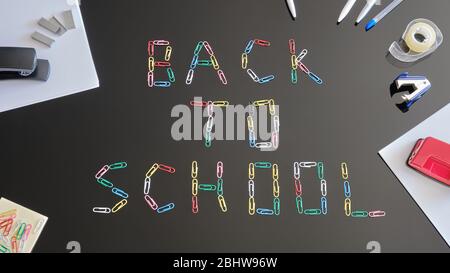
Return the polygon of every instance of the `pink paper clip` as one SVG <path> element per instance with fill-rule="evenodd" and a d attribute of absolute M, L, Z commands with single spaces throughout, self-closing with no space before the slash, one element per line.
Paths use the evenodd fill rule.
<path fill-rule="evenodd" d="M 149 87 L 153 87 L 154 85 L 154 76 L 153 72 L 149 71 L 148 74 L 147 81 L 148 79 L 148 85 Z"/>
<path fill-rule="evenodd" d="M 302 188 L 301 181 L 297 179 L 295 179 L 295 192 L 297 196 L 301 196 L 302 194 Z"/>
<path fill-rule="evenodd" d="M 23 241 L 26 241 L 27 240 L 32 228 L 32 225 L 30 224 L 28 224 L 25 229 L 24 234 L 22 238 Z"/>
<path fill-rule="evenodd" d="M 223 84 L 225 85 L 227 84 L 227 80 L 223 71 L 219 69 L 217 72 L 220 79 Z"/>
<path fill-rule="evenodd" d="M 197 196 L 193 196 L 192 199 L 192 211 L 194 214 L 198 213 L 198 200 Z"/>
<path fill-rule="evenodd" d="M 159 46 L 166 46 L 170 44 L 169 41 L 163 40 L 155 40 L 153 41 L 154 45 Z"/>
<path fill-rule="evenodd" d="M 169 67 L 171 66 L 170 62 L 162 61 L 158 61 L 156 62 L 155 63 L 155 67 Z"/>
<path fill-rule="evenodd" d="M 154 45 L 153 41 L 148 41 L 148 53 L 150 57 L 154 56 Z"/>
<path fill-rule="evenodd" d="M 270 42 L 265 40 L 257 39 L 253 40 L 255 41 L 254 43 L 261 46 L 270 46 Z"/>
<path fill-rule="evenodd" d="M 3 236 L 8 236 L 13 224 L 12 222 L 12 219 L 10 219 L 11 221 L 5 228 L 4 231 Z"/>
<path fill-rule="evenodd" d="M 156 211 L 158 208 L 158 206 L 154 199 L 148 195 L 145 195 L 144 198 L 147 203 L 152 209 Z"/>
<path fill-rule="evenodd" d="M 369 212 L 369 217 L 374 218 L 380 217 L 384 217 L 386 215 L 385 211 L 373 211 Z"/>
<path fill-rule="evenodd" d="M 289 42 L 289 50 L 292 55 L 295 55 L 296 53 L 296 46 L 295 41 L 294 39 L 290 39 Z"/>
<path fill-rule="evenodd" d="M 216 172 L 217 178 L 222 178 L 223 174 L 223 162 L 219 161 L 218 163 L 217 161 L 217 165 Z"/>
<path fill-rule="evenodd" d="M 95 176 L 96 179 L 98 179 L 102 177 L 109 169 L 109 167 L 110 166 L 106 165 L 102 167 Z"/>
<path fill-rule="evenodd" d="M 204 101 L 191 101 L 190 104 L 191 106 L 198 107 L 206 107 L 208 104 L 208 102 Z"/>
<path fill-rule="evenodd" d="M 310 72 L 310 70 L 301 62 L 298 63 L 298 64 L 300 68 L 304 73 L 309 74 Z"/>
<path fill-rule="evenodd" d="M 279 144 L 279 134 L 277 132 L 273 132 L 272 135 L 271 141 L 272 143 L 272 147 L 277 148 L 278 148 Z"/>
<path fill-rule="evenodd" d="M 204 40 L 203 45 L 207 51 L 209 55 L 214 55 L 214 53 L 211 47 L 207 41 L 205 41 Z"/>
<path fill-rule="evenodd" d="M 214 105 L 212 101 L 208 101 L 207 110 L 207 112 L 208 116 L 212 116 L 214 112 Z"/>
<path fill-rule="evenodd" d="M 176 169 L 170 166 L 159 163 L 158 162 L 159 166 L 158 168 L 161 170 L 172 174 L 173 173 L 175 173 Z"/>

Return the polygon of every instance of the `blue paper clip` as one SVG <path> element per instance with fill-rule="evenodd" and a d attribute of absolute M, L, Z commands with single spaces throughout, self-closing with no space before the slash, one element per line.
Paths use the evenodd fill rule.
<path fill-rule="evenodd" d="M 274 211 L 272 209 L 258 208 L 256 212 L 257 212 L 257 214 L 265 216 L 269 216 L 274 215 Z"/>
<path fill-rule="evenodd" d="M 252 149 L 253 148 L 256 146 L 256 140 L 254 135 L 255 134 L 251 132 L 249 135 L 249 145 Z"/>
<path fill-rule="evenodd" d="M 197 65 L 198 61 L 199 55 L 194 54 L 193 58 L 191 62 L 190 67 L 191 69 L 195 69 Z"/>
<path fill-rule="evenodd" d="M 321 200 L 321 208 L 322 214 L 326 215 L 327 213 L 327 199 L 326 197 L 322 197 Z"/>
<path fill-rule="evenodd" d="M 322 78 L 321 80 L 317 75 L 312 72 L 309 72 L 308 75 L 314 82 L 320 85 L 323 84 Z"/>
<path fill-rule="evenodd" d="M 408 72 L 406 72 L 401 74 L 396 78 L 395 83 L 398 90 L 403 86 L 410 86 L 414 87 L 414 92 L 410 93 L 412 94 L 403 95 L 402 98 L 406 104 L 406 107 L 409 108 L 416 102 L 423 97 L 423 95 L 427 93 L 431 87 L 431 83 L 426 77 L 422 76 L 409 76 Z"/>
<path fill-rule="evenodd" d="M 166 88 L 171 86 L 171 82 L 167 81 L 155 81 L 154 84 L 155 87 L 161 87 Z"/>
<path fill-rule="evenodd" d="M 128 197 L 128 194 L 122 190 L 118 188 L 114 188 L 113 187 L 112 192 L 115 194 L 125 199 L 129 198 Z"/>
<path fill-rule="evenodd" d="M 347 181 L 345 181 L 344 184 L 344 193 L 346 198 L 350 198 L 351 196 L 351 192 L 350 183 Z"/>
<path fill-rule="evenodd" d="M 157 212 L 161 214 L 162 213 L 168 212 L 169 211 L 173 209 L 174 209 L 175 206 L 174 203 L 170 203 L 168 204 L 158 208 L 157 211 Z"/>
<path fill-rule="evenodd" d="M 257 81 L 261 84 L 264 84 L 269 82 L 273 80 L 275 77 L 274 75 L 270 75 L 259 79 L 259 81 Z"/>
<path fill-rule="evenodd" d="M 244 52 L 247 54 L 249 54 L 251 52 L 254 45 L 254 40 L 250 40 L 247 45 Z"/>

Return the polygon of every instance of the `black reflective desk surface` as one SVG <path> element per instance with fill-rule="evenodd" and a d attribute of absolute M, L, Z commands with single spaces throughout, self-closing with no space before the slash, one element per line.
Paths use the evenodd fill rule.
<path fill-rule="evenodd" d="M 292 21 L 284 1 L 254 0 L 240 1 L 173 1 L 82 1 L 82 11 L 101 84 L 98 89 L 0 114 L 0 146 L 1 174 L 0 195 L 49 216 L 49 222 L 35 248 L 35 252 L 66 252 L 67 242 L 78 241 L 82 252 L 364 252 L 369 241 L 379 241 L 382 252 L 448 252 L 448 247 L 420 209 L 377 155 L 379 150 L 431 115 L 450 101 L 447 83 L 450 60 L 450 49 L 447 41 L 429 58 L 411 67 L 400 68 L 392 65 L 385 57 L 389 44 L 399 39 L 410 20 L 423 17 L 433 20 L 447 36 L 450 25 L 448 14 L 450 2 L 442 0 L 429 1 L 411 0 L 405 2 L 368 33 L 352 24 L 364 4 L 358 3 L 343 23 L 337 26 L 336 21 L 345 1 L 297 1 L 298 20 Z M 255 99 L 273 98 L 280 107 L 281 130 L 280 147 L 276 152 L 266 153 L 250 150 L 244 141 L 216 141 L 208 151 L 201 141 L 174 141 L 171 137 L 171 126 L 176 119 L 170 116 L 172 106 L 188 103 L 195 96 L 201 96 L 206 100 L 227 100 L 234 104 L 245 104 Z M 328 187 L 328 215 L 312 217 L 296 214 L 292 165 L 294 161 L 324 161 Z M 247 167 L 250 161 L 269 161 L 280 165 L 281 215 L 277 217 L 248 216 Z M 151 89 L 146 86 L 147 70 L 147 40 L 168 39 L 173 45 L 172 65 L 177 82 L 169 89 Z M 403 71 L 428 77 L 433 85 L 432 90 L 407 113 L 399 112 L 390 96 L 389 87 L 395 77 Z M 198 160 L 202 184 L 215 177 L 215 163 L 221 159 L 225 167 L 224 181 L 228 212 L 220 213 L 215 194 L 203 192 L 199 194 L 200 210 L 197 216 L 191 213 L 191 188 L 190 168 L 192 160 Z M 109 179 L 130 194 L 128 205 L 116 215 L 98 215 L 91 212 L 93 206 L 110 206 L 120 200 L 96 183 L 94 175 L 102 165 L 125 160 L 129 168 L 109 174 Z M 187 86 L 184 82 L 196 43 L 201 40 L 209 40 L 229 81 L 227 86 L 221 85 L 214 71 L 206 69 L 196 74 L 193 83 Z M 172 201 L 177 205 L 170 214 L 157 215 L 148 208 L 143 197 L 144 174 L 153 162 L 164 162 L 178 169 L 174 175 L 159 175 L 153 179 L 152 190 L 161 202 Z M 352 186 L 352 204 L 355 209 L 384 209 L 388 216 L 378 219 L 357 219 L 345 217 L 343 187 L 339 172 L 342 160 L 348 162 Z M 310 50 L 303 62 L 324 80 L 323 86 L 316 85 L 303 74 L 299 74 L 299 84 L 291 85 L 288 41 L 296 38 L 297 47 Z M 254 38 L 270 40 L 270 48 L 257 48 L 249 60 L 260 74 L 274 74 L 277 79 L 266 85 L 254 84 L 240 67 L 240 58 L 247 41 Z M 303 177 L 305 207 L 319 206 L 320 191 L 314 173 L 306 171 Z M 257 172 L 256 202 L 261 206 L 271 206 L 271 175 Z M 375 7 L 372 16 L 382 8 Z"/>

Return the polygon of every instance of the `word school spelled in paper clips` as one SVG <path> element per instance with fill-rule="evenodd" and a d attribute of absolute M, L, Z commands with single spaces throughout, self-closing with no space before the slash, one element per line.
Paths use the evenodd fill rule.
<path fill-rule="evenodd" d="M 233 184 L 248 192 L 248 215 L 253 216 L 280 216 L 282 204 L 280 196 L 281 188 L 280 184 L 284 181 L 288 184 L 293 180 L 293 191 L 283 190 L 283 196 L 287 199 L 283 211 L 290 210 L 300 215 L 311 216 L 325 216 L 331 212 L 340 213 L 348 217 L 360 219 L 365 218 L 378 218 L 386 216 L 386 212 L 382 210 L 352 210 L 352 195 L 349 180 L 349 168 L 347 162 L 342 162 L 335 170 L 340 173 L 341 180 L 329 181 L 325 180 L 325 162 L 306 161 L 293 163 L 293 176 L 289 175 L 287 179 L 283 178 L 278 164 L 267 161 L 257 161 L 248 163 L 248 177 L 247 185 L 244 177 L 240 183 Z M 225 213 L 229 212 L 229 205 L 226 201 L 224 191 L 224 164 L 221 160 L 216 163 L 216 174 L 215 178 L 200 176 L 200 164 L 194 159 L 189 169 L 191 175 L 190 179 L 173 179 L 171 188 L 179 190 L 181 182 L 186 185 L 186 196 L 183 200 L 188 203 L 191 198 L 191 210 L 194 215 L 198 214 L 200 210 L 199 201 L 200 192 L 212 192 L 217 196 L 218 212 Z M 158 215 L 167 213 L 175 209 L 175 202 L 170 201 L 164 204 L 157 202 L 157 193 L 151 191 L 152 180 L 157 176 L 158 183 L 167 183 L 167 175 L 156 175 L 160 173 L 173 176 L 176 172 L 175 167 L 160 163 L 153 163 L 145 173 L 143 192 L 144 196 L 143 201 L 149 209 Z M 94 175 L 98 183 L 105 188 L 112 189 L 112 193 L 123 199 L 112 207 L 94 207 L 92 211 L 98 214 L 105 214 L 116 213 L 128 203 L 128 194 L 113 185 L 110 181 L 104 178 L 109 171 L 127 168 L 127 162 L 119 162 L 104 166 Z M 259 201 L 257 207 L 256 196 L 257 188 L 263 186 L 258 181 L 265 175 L 270 175 L 272 182 L 272 201 L 269 206 Z M 343 196 L 344 211 L 329 206 L 327 199 L 329 195 L 328 187 L 330 183 L 343 186 L 344 198 Z M 304 190 L 312 191 L 314 187 L 320 191 L 320 200 L 304 200 Z M 314 172 L 318 182 L 305 180 L 303 172 L 308 170 Z M 0 229 L 9 225 L 9 215 L 0 215 Z M 258 190 L 258 197 L 268 193 Z M 254 179 L 258 170 L 258 180 Z M 304 206 L 314 204 L 309 209 Z"/>
<path fill-rule="evenodd" d="M 147 47 L 148 56 L 147 63 L 148 68 L 147 75 L 147 85 L 151 88 L 167 88 L 172 86 L 175 82 L 175 72 L 172 68 L 170 61 L 174 51 L 169 40 L 148 40 Z M 199 41 L 195 46 L 193 52 L 193 56 L 190 63 L 188 64 L 187 73 L 185 80 L 185 85 L 190 85 L 194 82 L 194 78 L 204 70 L 208 69 L 215 72 L 220 83 L 224 85 L 228 85 L 228 80 L 220 65 L 218 56 L 215 52 L 210 42 L 206 41 Z M 269 49 L 271 42 L 266 40 L 256 38 L 248 41 L 241 56 L 241 67 L 246 73 L 252 81 L 258 84 L 268 84 L 276 78 L 275 74 L 270 74 L 262 76 L 258 76 L 256 68 L 250 66 L 250 54 L 256 46 Z M 295 41 L 294 39 L 289 39 L 287 48 L 291 57 L 285 60 L 289 63 L 291 67 L 290 79 L 293 84 L 298 84 L 298 71 L 299 69 L 309 77 L 314 82 L 319 85 L 323 84 L 323 80 L 316 74 L 311 71 L 302 61 L 308 52 L 305 48 L 297 55 Z M 162 46 L 165 50 L 163 56 L 156 56 L 155 49 Z M 166 75 L 163 79 L 161 75 L 157 75 L 157 70 Z"/>

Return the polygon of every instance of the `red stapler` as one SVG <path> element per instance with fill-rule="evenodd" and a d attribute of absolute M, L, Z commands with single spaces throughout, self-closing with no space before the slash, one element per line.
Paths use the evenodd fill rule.
<path fill-rule="evenodd" d="M 428 138 L 418 140 L 410 156 L 408 161 L 408 165 L 413 168 L 422 173 L 450 186 L 450 144 L 439 140 L 432 137 L 426 137 Z"/>

